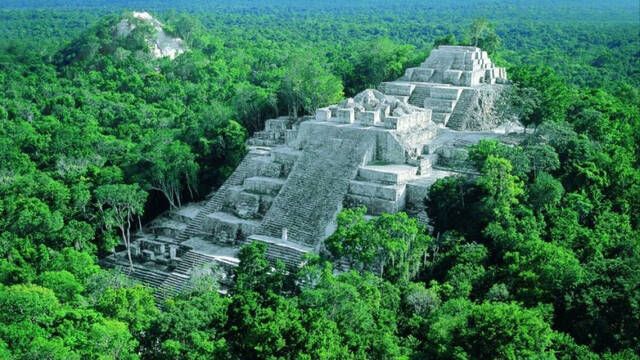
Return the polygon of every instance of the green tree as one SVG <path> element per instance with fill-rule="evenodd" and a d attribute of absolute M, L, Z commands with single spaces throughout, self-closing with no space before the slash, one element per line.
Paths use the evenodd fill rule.
<path fill-rule="evenodd" d="M 342 341 L 354 358 L 402 358 L 407 355 L 408 350 L 403 346 L 403 342 L 395 335 L 397 331 L 397 315 L 400 305 L 400 293 L 393 285 L 370 273 L 360 274 L 353 271 L 334 276 L 330 267 L 321 270 L 321 277 L 315 285 L 303 288 L 299 298 L 301 307 L 305 312 L 312 311 L 321 311 L 323 317 L 335 323 L 340 331 Z"/>
<path fill-rule="evenodd" d="M 544 356 L 549 357 L 554 356 L 551 347 L 552 343 L 553 331 L 545 319 L 548 315 L 545 310 L 540 308 L 526 309 L 514 303 L 485 302 L 480 304 L 474 304 L 466 300 L 459 299 L 449 301 L 441 306 L 432 316 L 433 321 L 426 323 L 424 348 L 424 355 L 443 358 L 504 359 L 514 359 Z"/>
<path fill-rule="evenodd" d="M 131 332 L 137 336 L 144 334 L 150 327 L 155 318 L 159 315 L 159 311 L 155 303 L 154 297 L 149 289 L 139 285 L 134 286 L 108 287 L 99 295 L 95 304 L 95 308 L 106 316 L 123 322 L 128 325 Z"/>
<path fill-rule="evenodd" d="M 91 356 L 97 356 L 97 358 L 103 358 L 129 360 L 140 359 L 136 352 L 137 342 L 130 334 L 125 323 L 113 320 L 105 320 L 101 322 L 93 324 L 88 334 L 88 346 L 89 350 L 86 355 Z"/>
<path fill-rule="evenodd" d="M 149 190 L 153 190 L 160 191 L 169 203 L 171 210 L 180 207 L 182 203 L 182 192 L 186 186 L 193 198 L 192 189 L 196 188 L 198 165 L 195 160 L 195 157 L 188 145 L 173 139 L 171 133 L 154 131 L 146 136 L 143 141 L 143 147 L 140 151 L 142 155 L 142 163 L 138 167 L 143 170 L 141 175 Z"/>
<path fill-rule="evenodd" d="M 95 190 L 96 204 L 99 211 L 102 217 L 102 221 L 107 231 L 116 226 L 120 230 L 120 234 L 127 251 L 130 267 L 133 268 L 133 264 L 131 256 L 131 233 L 132 223 L 136 216 L 141 216 L 144 210 L 144 205 L 147 197 L 147 193 L 141 189 L 137 184 L 131 185 L 117 184 L 119 185 L 102 185 Z"/>
<path fill-rule="evenodd" d="M 416 220 L 408 217 L 406 213 L 384 214 L 373 220 L 365 220 L 366 208 L 360 208 L 343 210 L 338 216 L 338 228 L 334 234 L 327 239 L 326 244 L 329 251 L 337 258 L 345 258 L 356 269 L 361 270 L 374 271 L 382 277 L 389 279 L 406 281 L 417 274 L 426 254 L 430 238 Z"/>
<path fill-rule="evenodd" d="M 501 47 L 501 40 L 495 30 L 494 25 L 484 18 L 479 18 L 474 20 L 467 31 L 467 44 L 478 47 L 490 53 L 496 52 Z"/>
<path fill-rule="evenodd" d="M 342 81 L 328 71 L 326 67 L 319 61 L 317 57 L 297 52 L 291 56 L 286 66 L 286 70 L 279 89 L 279 93 L 291 117 L 297 119 L 300 114 L 308 114 L 312 113 L 319 107 L 338 102 L 342 98 L 343 92 Z"/>
<path fill-rule="evenodd" d="M 76 300 L 84 289 L 81 283 L 79 283 L 73 275 L 66 271 L 47 271 L 39 275 L 38 281 L 42 286 L 53 290 L 60 301 L 66 303 Z"/>
<path fill-rule="evenodd" d="M 223 336 L 223 331 L 227 321 L 227 309 L 230 299 L 221 295 L 216 291 L 205 291 L 186 294 L 167 301 L 163 312 L 154 321 L 149 338 L 152 342 L 147 348 L 152 351 L 148 356 L 158 358 L 176 358 L 193 359 L 218 358 L 222 359 L 230 357 L 226 341 Z M 161 343 L 159 349 L 152 345 L 157 341 Z"/>
<path fill-rule="evenodd" d="M 484 200 L 484 204 L 487 209 L 491 209 L 494 215 L 499 218 L 510 214 L 512 206 L 519 203 L 519 197 L 524 194 L 523 184 L 516 176 L 511 175 L 512 167 L 511 163 L 507 160 L 489 155 L 482 169 L 482 175 L 478 180 L 479 185 L 486 191 L 488 195 Z"/>

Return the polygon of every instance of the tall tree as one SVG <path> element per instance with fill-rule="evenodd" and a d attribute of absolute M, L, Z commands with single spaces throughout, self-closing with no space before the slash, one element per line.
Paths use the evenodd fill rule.
<path fill-rule="evenodd" d="M 494 25 L 484 18 L 480 18 L 474 20 L 467 31 L 468 44 L 474 46 L 479 47 L 490 53 L 494 53 L 501 45 L 501 40 L 495 31 Z"/>
<path fill-rule="evenodd" d="M 110 185 L 101 185 L 95 190 L 96 204 L 106 230 L 109 230 L 114 227 L 119 229 L 121 237 L 126 248 L 129 263 L 132 270 L 133 264 L 131 256 L 131 230 L 136 216 L 138 217 L 142 215 L 144 210 L 144 206 L 148 194 L 136 184 L 130 185 L 122 184 Z"/>
<path fill-rule="evenodd" d="M 198 165 L 195 160 L 195 156 L 188 145 L 178 140 L 173 139 L 170 131 L 162 130 L 147 133 L 141 145 L 140 154 L 142 162 L 139 166 L 141 180 L 149 190 L 156 190 L 163 194 L 172 209 L 181 206 L 183 192 L 186 187 L 193 197 L 192 191 L 196 186 Z"/>

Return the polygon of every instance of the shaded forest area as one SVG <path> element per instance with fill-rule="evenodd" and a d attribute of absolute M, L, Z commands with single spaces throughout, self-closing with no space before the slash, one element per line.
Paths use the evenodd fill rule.
<path fill-rule="evenodd" d="M 353 1 L 346 5 L 296 1 L 234 2 L 193 1 L 178 6 L 158 1 L 4 1 L 0 10 L 0 359 L 174 359 L 234 358 L 287 359 L 509 359 L 532 358 L 585 359 L 634 359 L 640 351 L 640 28 L 637 2 L 555 1 L 480 1 L 471 6 L 459 0 L 426 5 L 422 2 Z M 245 137 L 263 127 L 264 120 L 277 115 L 302 114 L 401 75 L 405 68 L 422 62 L 436 43 L 469 43 L 475 35 L 497 63 L 507 66 L 529 135 L 516 147 L 485 140 L 469 149 L 468 165 L 481 174 L 476 178 L 452 177 L 437 181 L 426 200 L 433 228 L 431 233 L 403 213 L 365 220 L 363 209 L 349 209 L 340 214 L 338 231 L 326 241 L 332 255 L 348 258 L 353 271 L 337 275 L 325 258 L 312 258 L 294 275 L 266 262 L 263 246 L 244 247 L 229 295 L 221 295 L 214 280 L 197 277 L 191 290 L 160 306 L 154 302 L 152 290 L 96 266 L 98 257 L 124 241 L 144 221 L 169 208 L 200 198 L 222 183 L 245 153 Z M 142 26 L 125 38 L 113 36 L 113 27 L 126 15 L 125 9 L 150 11 L 164 22 L 166 31 L 185 40 L 189 51 L 174 60 L 152 58 L 145 40 L 153 30 Z"/>

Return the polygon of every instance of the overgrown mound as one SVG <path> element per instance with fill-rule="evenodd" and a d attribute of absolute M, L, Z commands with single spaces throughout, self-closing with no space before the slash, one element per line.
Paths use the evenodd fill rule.
<path fill-rule="evenodd" d="M 120 16 L 111 16 L 107 17 L 81 35 L 81 36 L 59 51 L 54 57 L 54 61 L 59 67 L 78 63 L 93 64 L 101 58 L 106 56 L 120 62 L 126 61 L 130 59 L 147 60 L 166 58 L 172 59 L 185 52 L 187 48 L 184 40 L 174 35 L 170 29 L 147 12 L 128 12 Z"/>

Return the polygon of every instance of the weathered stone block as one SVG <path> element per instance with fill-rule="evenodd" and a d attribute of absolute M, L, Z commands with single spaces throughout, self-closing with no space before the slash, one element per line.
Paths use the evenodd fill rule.
<path fill-rule="evenodd" d="M 452 112 L 456 104 L 456 100 L 452 100 L 435 98 L 426 98 L 424 103 L 424 107 L 431 109 L 435 112 Z"/>
<path fill-rule="evenodd" d="M 165 245 L 164 243 L 148 239 L 144 239 L 139 241 L 140 247 L 143 249 L 151 251 L 155 254 L 159 256 L 165 253 Z"/>
<path fill-rule="evenodd" d="M 145 261 L 154 261 L 155 259 L 155 255 L 153 251 L 149 250 L 142 250 L 142 256 Z"/>
<path fill-rule="evenodd" d="M 212 235 L 216 242 L 232 244 L 237 240 L 240 228 L 240 223 L 234 217 L 229 214 L 218 212 L 219 213 L 208 214 L 203 224 L 203 230 Z"/>
<path fill-rule="evenodd" d="M 379 166 L 373 165 L 358 168 L 358 177 L 366 181 L 383 183 L 388 184 L 396 184 L 403 183 L 415 176 L 417 172 L 417 167 L 405 165 L 383 165 Z"/>
<path fill-rule="evenodd" d="M 352 108 L 342 108 L 337 110 L 337 114 L 336 119 L 337 117 L 338 122 L 343 123 L 349 124 L 353 124 L 355 120 L 355 116 L 354 109 Z"/>
<path fill-rule="evenodd" d="M 348 206 L 367 206 L 367 213 L 371 215 L 379 215 L 383 213 L 395 213 L 404 209 L 405 202 L 404 201 L 404 197 L 396 201 L 387 200 L 373 197 L 362 196 L 353 194 L 346 194 L 345 201 Z"/>
<path fill-rule="evenodd" d="M 458 99 L 462 91 L 462 89 L 458 87 L 448 86 L 433 86 L 430 90 L 430 97 L 437 99 L 441 99 L 456 100 Z"/>
<path fill-rule="evenodd" d="M 415 127 L 419 125 L 425 124 L 430 121 L 431 117 L 431 113 L 430 109 L 426 109 L 430 111 L 423 111 L 410 114 L 399 117 L 386 117 L 384 121 L 384 127 L 388 129 L 394 129 L 400 131 L 406 131 Z"/>
<path fill-rule="evenodd" d="M 321 109 L 317 109 L 316 112 L 315 119 L 318 121 L 328 121 L 330 120 L 332 116 L 331 114 L 331 110 L 327 108 L 319 108 Z"/>
<path fill-rule="evenodd" d="M 242 192 L 239 196 L 236 204 L 234 213 L 240 218 L 254 218 L 259 213 L 260 201 L 260 196 L 258 195 L 245 192 Z"/>
<path fill-rule="evenodd" d="M 349 192 L 356 195 L 381 198 L 381 199 L 397 201 L 404 191 L 404 185 L 388 185 L 352 180 L 349 185 Z"/>
<path fill-rule="evenodd" d="M 282 164 L 274 162 L 264 162 L 259 165 L 256 172 L 257 175 L 267 177 L 280 177 L 282 170 Z"/>
<path fill-rule="evenodd" d="M 273 202 L 274 198 L 271 196 L 265 195 L 261 195 L 260 197 L 259 212 L 261 215 L 267 214 L 266 213 L 271 206 Z"/>
<path fill-rule="evenodd" d="M 459 70 L 446 70 L 444 73 L 444 81 L 455 85 L 460 85 L 469 86 L 472 84 L 461 84 L 460 81 L 463 71 Z"/>
<path fill-rule="evenodd" d="M 273 178 L 265 177 L 253 177 L 245 179 L 244 184 L 244 188 L 248 191 L 255 193 L 261 194 L 274 195 L 278 193 L 284 182 L 282 179 Z"/>
<path fill-rule="evenodd" d="M 297 137 L 298 131 L 297 129 L 289 129 L 285 131 L 285 144 L 289 146 L 294 143 Z"/>
<path fill-rule="evenodd" d="M 415 85 L 409 83 L 393 82 L 386 82 L 381 85 L 385 93 L 393 95 L 402 96 L 410 96 L 414 89 Z"/>
<path fill-rule="evenodd" d="M 132 256 L 138 258 L 136 257 L 140 257 L 142 254 L 140 247 L 138 245 L 132 244 L 131 249 Z"/>
<path fill-rule="evenodd" d="M 265 125 L 265 132 L 269 133 L 280 132 L 286 130 L 289 120 L 288 118 L 284 117 L 279 117 L 281 118 L 270 119 L 266 120 Z"/>
<path fill-rule="evenodd" d="M 434 73 L 434 69 L 424 68 L 416 68 L 413 72 L 413 77 L 412 75 L 411 81 L 422 82 L 427 82 L 432 77 Z"/>
<path fill-rule="evenodd" d="M 362 111 L 364 112 L 359 112 L 357 115 L 357 119 L 360 124 L 364 126 L 372 126 L 380 124 L 380 112 L 378 111 Z"/>

